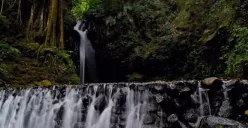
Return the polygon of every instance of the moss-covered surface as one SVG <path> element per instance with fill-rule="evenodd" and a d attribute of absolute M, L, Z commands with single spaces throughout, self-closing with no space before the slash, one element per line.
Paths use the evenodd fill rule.
<path fill-rule="evenodd" d="M 69 54 L 66 53 L 66 51 L 57 50 L 56 48 L 52 49 L 53 48 L 47 48 L 43 47 L 37 43 L 19 43 L 16 47 L 18 48 L 14 48 L 8 45 L 7 46 L 15 50 L 6 50 L 10 52 L 10 53 L 1 54 L 0 60 L 2 59 L 0 66 L 0 74 L 1 78 L 9 84 L 14 87 L 37 86 L 50 86 L 56 84 L 79 84 L 79 79 L 75 71 L 75 69 L 71 59 L 70 58 Z M 5 51 L 0 49 L 0 53 L 3 53 Z M 0 44 L 0 47 L 7 44 Z M 7 58 L 6 60 L 6 56 L 8 56 Z M 11 55 L 11 60 L 10 58 Z"/>
<path fill-rule="evenodd" d="M 79 79 L 75 71 L 75 67 L 70 57 L 69 51 L 72 50 L 66 46 L 70 46 L 70 37 L 70 33 L 64 38 L 64 32 L 67 33 L 72 27 L 68 25 L 74 24 L 73 19 L 70 13 L 71 3 L 70 5 L 71 0 L 64 0 L 49 2 L 49 0 L 35 1 L 23 1 L 9 0 L 7 1 L 2 1 L 0 20 L 0 81 L 4 81 L 11 86 L 16 87 L 37 86 L 50 86 L 56 84 L 79 84 Z M 53 23 L 49 23 L 51 19 Z"/>

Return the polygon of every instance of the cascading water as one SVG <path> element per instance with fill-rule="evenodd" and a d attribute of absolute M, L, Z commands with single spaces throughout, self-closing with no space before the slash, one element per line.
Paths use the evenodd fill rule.
<path fill-rule="evenodd" d="M 74 30 L 78 32 L 80 36 L 80 44 L 79 48 L 80 54 L 80 76 L 81 84 L 84 84 L 85 82 L 85 71 L 87 71 L 87 76 L 91 82 L 96 82 L 97 80 L 96 66 L 95 57 L 95 51 L 90 41 L 87 37 L 87 29 L 83 31 L 82 32 L 81 24 L 82 26 L 82 22 L 78 21 L 74 28 Z M 84 24 L 83 25 L 84 27 Z"/>
<path fill-rule="evenodd" d="M 205 105 L 203 99 L 203 95 L 205 99 L 205 103 L 206 103 L 208 108 L 207 109 L 208 114 L 207 112 L 207 114 L 211 115 L 211 110 L 210 103 L 208 95 L 208 89 L 203 89 L 201 86 L 200 82 L 198 82 L 198 91 L 200 106 L 200 114 L 201 118 L 203 116 L 205 116 Z"/>
<path fill-rule="evenodd" d="M 54 88 L 52 89 L 40 89 L 42 88 L 21 90 L 17 92 L 0 91 L 0 127 L 3 128 L 83 128 L 112 128 L 111 124 L 113 115 L 111 114 L 113 110 L 120 111 L 118 110 L 121 106 L 125 109 L 121 113 L 127 118 L 124 122 L 126 128 L 142 128 L 142 121 L 144 116 L 146 112 L 146 100 L 147 95 L 145 92 L 137 91 L 133 90 L 128 87 L 120 88 L 122 89 L 116 88 L 114 90 L 112 85 L 103 85 L 101 86 L 96 85 L 92 86 L 88 86 L 87 88 L 66 88 L 64 92 L 59 89 Z"/>
<path fill-rule="evenodd" d="M 208 99 L 207 90 L 202 88 L 198 81 L 191 81 L 187 82 L 183 81 L 178 82 L 160 82 L 138 83 L 120 83 L 92 84 L 88 84 L 84 86 L 56 86 L 49 88 L 34 88 L 18 90 L 8 89 L 10 90 L 0 90 L 0 128 L 187 128 L 201 128 L 202 123 L 211 115 L 210 105 L 217 102 L 213 100 L 209 101 Z M 219 115 L 223 115 L 219 112 L 226 109 L 217 109 L 213 105 L 213 111 L 218 110 Z M 201 111 L 201 115 L 198 115 L 198 111 Z M 219 93 L 216 97 L 220 97 Z"/>
<path fill-rule="evenodd" d="M 223 90 L 224 99 L 227 100 L 229 99 L 228 95 L 228 91 L 230 91 L 230 89 L 226 88 L 232 84 L 232 81 L 230 80 L 228 81 L 224 81 L 222 86 Z"/>

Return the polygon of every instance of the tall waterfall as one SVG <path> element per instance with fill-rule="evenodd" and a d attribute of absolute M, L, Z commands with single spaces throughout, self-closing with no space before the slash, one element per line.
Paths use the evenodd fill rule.
<path fill-rule="evenodd" d="M 75 30 L 79 33 L 80 37 L 80 48 L 79 46 L 80 52 L 80 76 L 81 84 L 84 84 L 85 82 L 85 73 L 87 73 L 87 76 L 91 82 L 93 82 L 97 81 L 96 65 L 95 58 L 95 51 L 90 41 L 87 36 L 87 29 L 83 31 L 82 32 L 81 24 L 82 26 L 82 22 L 78 21 L 74 28 L 74 30 Z M 88 72 L 85 72 L 86 71 Z"/>

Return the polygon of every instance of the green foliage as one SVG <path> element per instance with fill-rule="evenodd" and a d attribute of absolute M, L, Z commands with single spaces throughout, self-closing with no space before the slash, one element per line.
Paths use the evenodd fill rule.
<path fill-rule="evenodd" d="M 12 47 L 8 44 L 4 43 L 0 43 L 0 63 L 1 61 L 10 60 L 16 60 L 20 55 L 20 51 L 17 49 Z"/>
<path fill-rule="evenodd" d="M 79 84 L 80 82 L 80 80 L 79 75 L 78 77 L 75 73 L 74 76 L 73 74 L 69 80 L 69 84 Z"/>
<path fill-rule="evenodd" d="M 230 42 L 233 42 L 235 45 L 230 54 L 229 55 L 227 62 L 227 68 L 226 73 L 228 76 L 239 77 L 243 78 L 243 69 L 248 63 L 248 51 L 247 53 L 248 45 L 248 28 L 246 27 L 242 27 L 238 25 L 235 25 L 231 27 L 231 35 Z"/>
<path fill-rule="evenodd" d="M 69 54 L 65 51 L 61 50 L 60 50 L 56 52 L 56 57 L 57 55 L 58 59 L 62 60 L 66 63 L 64 64 L 67 64 L 70 68 L 73 67 L 73 63 L 71 59 Z"/>
<path fill-rule="evenodd" d="M 103 7 L 102 2 L 102 0 L 73 0 L 72 3 L 73 7 L 72 8 L 72 12 L 74 16 L 78 19 L 81 19 L 84 15 L 84 13 L 88 11 L 89 8 L 93 10 L 96 10 Z"/>
<path fill-rule="evenodd" d="M 73 0 L 72 3 L 73 7 L 72 8 L 72 12 L 75 17 L 79 19 L 83 17 L 83 13 L 87 10 L 88 6 L 88 3 L 86 1 L 78 0 Z"/>
<path fill-rule="evenodd" d="M 39 82 L 35 82 L 35 85 L 42 87 L 49 87 L 53 86 L 53 83 L 51 81 L 47 80 L 43 80 Z"/>
<path fill-rule="evenodd" d="M 127 71 L 125 75 L 129 79 L 134 75 L 127 75 L 137 72 L 143 75 L 145 79 L 152 80 L 157 78 L 172 79 L 190 79 L 199 78 L 210 76 L 223 76 L 226 66 L 227 54 L 232 49 L 228 46 L 230 42 L 226 41 L 223 36 L 228 36 L 228 26 L 233 23 L 237 13 L 238 1 L 222 0 L 218 1 L 212 0 L 207 1 L 197 0 L 190 0 L 186 1 L 182 0 L 170 0 L 166 1 L 160 0 L 150 1 L 152 0 L 124 1 L 115 0 L 117 1 L 103 1 L 104 6 L 103 10 L 95 8 L 88 8 L 87 14 L 94 17 L 88 20 L 88 22 L 95 24 L 98 39 L 95 43 L 99 46 L 96 52 L 105 53 L 101 55 L 105 58 L 111 58 L 113 62 L 118 63 L 123 70 Z M 230 44 L 235 44 L 235 40 L 234 42 Z"/>

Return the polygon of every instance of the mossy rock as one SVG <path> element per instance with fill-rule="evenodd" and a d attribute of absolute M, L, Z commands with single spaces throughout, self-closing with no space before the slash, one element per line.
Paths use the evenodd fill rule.
<path fill-rule="evenodd" d="M 36 43 L 28 43 L 24 42 L 26 43 L 21 43 L 17 46 L 21 47 L 19 48 L 26 51 L 33 51 L 37 50 L 40 46 L 40 44 Z"/>
<path fill-rule="evenodd" d="M 53 83 L 51 81 L 47 80 L 42 80 L 44 81 L 36 82 L 35 81 L 35 85 L 43 87 L 48 87 L 53 86 Z"/>

